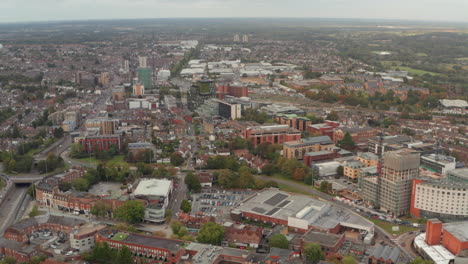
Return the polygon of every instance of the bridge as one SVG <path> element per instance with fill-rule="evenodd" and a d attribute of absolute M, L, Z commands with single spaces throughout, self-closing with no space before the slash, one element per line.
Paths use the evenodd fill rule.
<path fill-rule="evenodd" d="M 43 175 L 37 174 L 39 175 L 27 175 L 21 176 L 17 175 L 13 176 L 7 176 L 10 181 L 15 184 L 28 184 L 36 182 L 41 180 L 46 177 Z"/>

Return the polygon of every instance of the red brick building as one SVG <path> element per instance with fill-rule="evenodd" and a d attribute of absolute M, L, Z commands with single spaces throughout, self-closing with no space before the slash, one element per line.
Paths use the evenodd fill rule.
<path fill-rule="evenodd" d="M 310 167 L 312 163 L 323 161 L 330 160 L 341 157 L 341 156 L 338 151 L 332 150 L 334 151 L 323 150 L 325 151 L 306 152 L 303 158 L 303 160 L 304 164 L 308 167 Z"/>
<path fill-rule="evenodd" d="M 377 130 L 374 129 L 370 127 L 358 128 L 360 127 L 356 127 L 352 128 L 342 128 L 336 129 L 334 130 L 332 139 L 335 144 L 339 141 L 343 139 L 346 133 L 349 133 L 355 143 L 367 143 L 368 139 L 373 138 L 378 135 L 377 134 Z"/>
<path fill-rule="evenodd" d="M 269 126 L 255 126 L 247 127 L 244 132 L 244 136 L 247 140 L 252 142 L 255 147 L 260 144 L 266 143 L 275 144 L 282 144 L 289 141 L 296 141 L 301 139 L 301 133 L 298 129 L 291 128 L 287 125 L 271 125 Z"/>
<path fill-rule="evenodd" d="M 468 230 L 468 222 L 464 221 L 464 222 L 443 223 L 437 219 L 428 219 L 426 226 L 426 243 L 431 246 L 436 245 L 442 245 L 453 254 L 459 256 L 468 256 L 468 238 L 466 235 L 466 230 Z"/>
<path fill-rule="evenodd" d="M 134 259 L 144 258 L 147 264 L 166 263 L 175 264 L 182 260 L 182 256 L 188 254 L 184 248 L 185 241 L 169 239 L 132 233 L 127 233 L 109 229 L 105 229 L 96 235 L 96 242 L 101 243 L 105 242 L 112 248 L 119 249 L 126 245 L 135 255 Z M 119 237 L 114 239 L 114 238 L 119 233 Z"/>
<path fill-rule="evenodd" d="M 120 150 L 121 148 L 121 139 L 119 135 L 104 135 L 88 136 L 78 140 L 79 144 L 81 145 L 84 152 L 94 152 L 97 148 L 97 150 L 104 151 L 108 150 L 111 146 L 115 146 L 116 150 Z"/>
<path fill-rule="evenodd" d="M 200 229 L 203 224 L 210 222 L 215 222 L 215 218 L 212 216 L 203 216 L 201 211 L 199 215 L 195 215 L 195 216 L 188 214 L 184 213 L 180 211 L 177 216 L 177 220 L 181 222 L 185 226 L 189 228 Z"/>
<path fill-rule="evenodd" d="M 309 125 L 312 125 L 312 121 L 306 117 L 297 116 L 296 114 L 279 114 L 275 117 L 275 121 L 281 124 L 285 124 L 292 128 L 293 128 L 297 129 L 301 131 L 305 131 Z"/>
<path fill-rule="evenodd" d="M 300 244 L 300 249 L 302 253 L 305 245 L 309 243 L 316 243 L 320 245 L 322 250 L 327 257 L 335 255 L 343 244 L 346 238 L 344 234 L 337 234 L 317 232 L 311 229 L 301 237 Z"/>
<path fill-rule="evenodd" d="M 256 226 L 247 225 L 239 224 L 234 224 L 229 226 L 225 229 L 225 240 L 230 244 L 235 244 L 238 246 L 248 246 L 253 248 L 257 248 L 261 241 L 263 234 L 263 228 Z"/>
<path fill-rule="evenodd" d="M 325 136 L 328 136 L 333 139 L 333 133 L 335 129 L 339 128 L 340 125 L 339 122 L 327 120 L 325 120 L 324 123 L 318 124 L 309 125 L 308 124 L 307 129 L 312 135 L 320 133 Z"/>
<path fill-rule="evenodd" d="M 228 83 L 226 84 L 218 84 L 217 87 L 217 95 L 218 99 L 223 99 L 227 95 L 237 97 L 247 97 L 248 95 L 248 87 L 241 85 Z"/>

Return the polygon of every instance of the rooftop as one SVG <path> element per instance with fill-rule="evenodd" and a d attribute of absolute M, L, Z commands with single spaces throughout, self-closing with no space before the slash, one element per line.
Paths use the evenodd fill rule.
<path fill-rule="evenodd" d="M 248 212 L 255 214 L 279 219 L 289 221 L 294 219 L 299 220 L 306 221 L 308 225 L 317 227 L 325 230 L 333 228 L 339 224 L 356 228 L 369 230 L 374 224 L 361 217 L 355 215 L 350 212 L 325 201 L 318 200 L 309 196 L 302 195 L 284 192 L 274 188 L 269 188 L 261 191 L 253 195 L 234 208 L 233 211 Z"/>
<path fill-rule="evenodd" d="M 148 247 L 152 247 L 170 250 L 171 251 L 176 251 L 181 248 L 184 244 L 184 242 L 179 240 L 165 239 L 165 238 L 150 236 L 143 235 L 131 233 L 127 234 L 125 233 L 126 236 L 122 235 L 120 239 L 116 239 L 119 241 L 123 241 L 129 243 L 133 243 L 138 245 L 142 245 Z M 115 235 L 123 234 L 123 233 L 119 233 Z"/>
<path fill-rule="evenodd" d="M 468 221 L 463 221 L 465 222 L 459 222 L 447 223 L 443 224 L 443 228 L 444 230 L 449 232 L 459 240 L 462 242 L 468 242 Z"/>
<path fill-rule="evenodd" d="M 134 195 L 137 196 L 141 195 L 142 196 L 158 196 L 167 197 L 172 187 L 172 181 L 164 179 L 142 179 L 139 183 L 137 187 L 134 192 Z"/>
<path fill-rule="evenodd" d="M 339 235 L 330 233 L 313 232 L 315 231 L 310 230 L 310 231 L 303 235 L 302 238 L 304 242 L 311 243 L 316 243 L 327 246 L 334 247 L 344 236 L 344 234 Z"/>

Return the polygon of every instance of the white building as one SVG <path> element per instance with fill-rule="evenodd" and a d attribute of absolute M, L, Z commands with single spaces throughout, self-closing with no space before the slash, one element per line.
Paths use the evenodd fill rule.
<path fill-rule="evenodd" d="M 139 63 L 139 67 L 142 68 L 146 68 L 147 66 L 147 57 L 145 56 L 139 56 L 138 59 Z"/>
<path fill-rule="evenodd" d="M 136 198 L 148 200 L 149 203 L 157 203 L 161 204 L 163 208 L 167 208 L 169 202 L 169 198 L 172 192 L 173 188 L 173 182 L 169 180 L 165 179 L 142 179 L 133 193 L 133 196 Z"/>
<path fill-rule="evenodd" d="M 104 225 L 96 225 L 91 223 L 87 223 L 87 224 L 83 226 L 78 229 L 76 229 L 70 233 L 70 245 L 72 248 L 79 249 L 81 253 L 82 252 L 87 251 L 91 249 L 95 246 L 95 237 L 96 233 L 105 228 L 107 227 Z"/>

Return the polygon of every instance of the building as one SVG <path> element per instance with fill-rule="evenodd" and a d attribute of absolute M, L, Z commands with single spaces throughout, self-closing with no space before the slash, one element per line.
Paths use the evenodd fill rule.
<path fill-rule="evenodd" d="M 306 117 L 302 117 L 295 114 L 278 114 L 275 118 L 276 121 L 281 124 L 286 124 L 291 127 L 303 131 L 307 130 L 308 126 L 312 125 L 312 121 L 308 118 Z"/>
<path fill-rule="evenodd" d="M 335 144 L 337 143 L 344 138 L 345 134 L 348 133 L 350 134 L 352 138 L 355 143 L 361 143 L 366 142 L 371 138 L 375 137 L 377 134 L 377 130 L 374 129 L 370 127 L 366 127 L 362 128 L 358 127 L 350 128 L 346 128 L 342 127 L 344 128 L 339 128 L 334 130 L 333 135 L 333 141 Z"/>
<path fill-rule="evenodd" d="M 216 85 L 217 91 L 217 95 L 218 99 L 224 99 L 226 95 L 240 98 L 241 97 L 248 97 L 248 87 L 238 83 L 226 83 L 224 84 L 218 84 Z"/>
<path fill-rule="evenodd" d="M 235 221 L 239 221 L 243 219 L 268 224 L 285 226 L 297 232 L 305 232 L 312 228 L 317 231 L 333 233 L 336 234 L 348 228 L 370 231 L 373 227 L 372 223 L 361 217 L 325 201 L 318 200 L 309 196 L 302 195 L 284 192 L 274 188 L 268 188 L 254 194 L 243 201 L 231 210 L 231 216 Z"/>
<path fill-rule="evenodd" d="M 378 244 L 374 249 L 371 254 L 370 254 L 368 263 L 371 264 L 383 264 L 381 263 L 390 264 L 397 264 L 401 254 L 401 250 L 397 247 L 391 247 L 387 245 L 384 246 L 380 244 Z"/>
<path fill-rule="evenodd" d="M 352 161 L 346 161 L 343 165 L 343 175 L 348 178 L 352 180 L 356 180 L 359 178 L 360 172 L 361 169 L 366 167 L 366 164 L 358 160 L 354 160 Z"/>
<path fill-rule="evenodd" d="M 368 167 L 377 166 L 379 162 L 379 157 L 376 155 L 372 153 L 368 152 L 359 152 L 357 155 L 356 159 L 361 162 L 365 164 L 365 167 Z"/>
<path fill-rule="evenodd" d="M 118 128 L 119 124 L 119 120 L 107 118 L 107 114 L 105 117 L 100 117 L 91 119 L 87 119 L 85 125 L 86 129 L 89 130 L 97 129 L 99 134 L 102 135 L 111 135 L 115 133 L 115 132 Z"/>
<path fill-rule="evenodd" d="M 145 56 L 138 56 L 139 67 L 141 68 L 145 68 L 149 67 L 147 65 L 147 57 Z"/>
<path fill-rule="evenodd" d="M 432 171 L 439 173 L 443 175 L 446 175 L 448 171 L 453 170 L 456 168 L 456 161 L 454 157 L 447 156 L 440 154 L 427 154 L 429 155 L 425 155 L 421 156 L 421 167 L 425 168 Z"/>
<path fill-rule="evenodd" d="M 100 231 L 106 228 L 106 226 L 104 225 L 96 225 L 91 223 L 87 223 L 79 229 L 73 230 L 70 234 L 70 246 L 73 248 L 79 249 L 81 253 L 89 250 L 93 248 L 95 245 L 95 235 Z"/>
<path fill-rule="evenodd" d="M 442 99 L 438 101 L 440 102 L 439 103 L 443 108 L 452 109 L 458 109 L 462 110 L 464 109 L 468 109 L 468 104 L 466 100 L 456 99 L 457 100 Z"/>
<path fill-rule="evenodd" d="M 383 161 L 382 172 L 377 178 L 377 194 L 371 194 L 370 196 L 376 196 L 378 202 L 377 206 L 395 216 L 399 216 L 407 214 L 410 211 L 411 195 L 413 179 L 417 178 L 419 174 L 419 162 L 420 160 L 419 153 L 414 152 L 401 150 L 403 151 L 397 151 L 385 152 Z M 366 198 L 366 193 L 364 193 L 362 197 Z M 365 178 L 364 181 L 365 181 L 371 178 Z"/>
<path fill-rule="evenodd" d="M 260 144 L 266 143 L 275 144 L 282 144 L 289 141 L 298 141 L 301 137 L 301 133 L 299 130 L 291 128 L 286 125 L 265 125 L 261 126 L 253 126 L 245 128 L 244 136 L 247 140 L 253 143 L 254 147 Z"/>
<path fill-rule="evenodd" d="M 105 229 L 99 232 L 96 236 L 96 241 L 101 243 L 106 242 L 112 249 L 119 249 L 126 245 L 134 254 L 136 259 L 140 258 L 144 259 L 146 263 L 151 264 L 162 263 L 178 263 L 181 261 L 182 257 L 187 255 L 184 245 L 185 241 L 169 239 L 158 237 L 139 234 L 135 233 L 123 232 L 116 230 Z"/>
<path fill-rule="evenodd" d="M 319 136 L 317 137 L 312 137 L 301 139 L 297 141 L 291 141 L 283 143 L 283 156 L 289 159 L 297 159 L 302 160 L 306 152 L 312 152 L 330 150 L 330 148 L 335 146 L 329 136 Z"/>
<path fill-rule="evenodd" d="M 301 253 L 303 250 L 305 245 L 309 243 L 316 243 L 320 245 L 323 253 L 328 257 L 337 254 L 339 250 L 345 241 L 345 234 L 339 234 L 325 233 L 317 232 L 311 229 L 301 237 L 300 244 Z"/>
<path fill-rule="evenodd" d="M 115 86 L 112 90 L 112 99 L 115 101 L 124 101 L 126 96 L 125 89 L 125 87 L 123 86 Z"/>
<path fill-rule="evenodd" d="M 137 73 L 138 83 L 139 83 L 143 85 L 145 89 L 151 89 L 152 87 L 153 79 L 152 81 L 153 76 L 152 75 L 153 73 L 151 69 L 149 68 L 139 68 L 137 69 Z"/>
<path fill-rule="evenodd" d="M 309 167 L 313 166 L 313 163 L 317 163 L 318 162 L 332 160 L 341 156 L 337 149 L 334 149 L 330 151 L 329 150 L 317 151 L 308 152 L 304 154 L 303 161 L 305 165 Z M 335 173 L 336 175 L 336 170 Z"/>
<path fill-rule="evenodd" d="M 326 162 L 314 163 L 310 165 L 313 174 L 320 177 L 325 177 L 337 175 L 337 168 L 342 164 L 336 161 L 329 161 L 331 162 Z"/>
<path fill-rule="evenodd" d="M 152 160 L 155 158 L 156 151 L 157 151 L 154 145 L 150 142 L 136 142 L 134 143 L 128 143 L 128 150 L 131 154 L 132 152 L 133 157 L 137 157 L 146 151 L 149 150 L 151 151 L 149 159 Z"/>
<path fill-rule="evenodd" d="M 168 70 L 160 70 L 157 75 L 157 78 L 158 82 L 167 82 L 170 76 L 171 76 L 171 72 Z"/>
<path fill-rule="evenodd" d="M 224 118 L 229 119 L 235 120 L 241 118 L 241 106 L 240 104 L 230 103 L 223 101 L 219 100 L 218 111 L 219 109 L 219 115 Z"/>
<path fill-rule="evenodd" d="M 78 139 L 78 142 L 81 146 L 84 152 L 93 152 L 96 150 L 105 151 L 109 149 L 111 147 L 115 147 L 116 151 L 120 151 L 121 147 L 121 140 L 120 135 L 114 134 L 110 134 L 112 135 L 103 135 L 87 136 L 83 138 Z"/>
<path fill-rule="evenodd" d="M 419 234 L 414 240 L 414 248 L 426 259 L 433 260 L 436 264 L 449 263 L 459 263 L 455 261 L 456 257 L 464 258 L 468 257 L 468 221 L 461 222 L 443 223 L 437 219 L 428 219 L 426 226 L 426 233 Z"/>
<path fill-rule="evenodd" d="M 458 182 L 467 184 L 468 182 L 468 168 L 458 168 L 460 169 L 455 169 L 447 172 L 447 179 L 452 182 Z"/>
<path fill-rule="evenodd" d="M 133 193 L 134 197 L 138 199 L 146 200 L 150 203 L 160 204 L 163 206 L 160 208 L 167 208 L 172 193 L 173 187 L 173 182 L 169 180 L 165 179 L 141 179 Z"/>
<path fill-rule="evenodd" d="M 254 248 L 258 248 L 259 244 L 260 244 L 263 237 L 263 228 L 256 226 L 240 224 L 234 224 L 230 222 L 224 223 L 225 231 L 225 241 L 227 245 L 234 244 L 237 246 L 241 246 Z"/>
<path fill-rule="evenodd" d="M 133 85 L 133 93 L 132 91 L 133 96 L 143 96 L 145 93 L 145 86 L 143 84 L 137 83 Z"/>
<path fill-rule="evenodd" d="M 309 125 L 308 124 L 307 129 L 312 135 L 317 134 L 321 134 L 325 136 L 330 136 L 328 137 L 333 138 L 333 134 L 335 129 L 339 128 L 340 125 L 339 122 L 326 120 L 325 119 L 324 123 L 318 124 Z"/>
<path fill-rule="evenodd" d="M 368 142 L 368 151 L 374 154 L 379 155 L 385 152 L 386 151 L 391 151 L 401 149 L 403 144 L 406 143 L 412 142 L 414 140 L 410 137 L 405 135 L 395 135 L 397 136 L 392 136 L 374 137 L 369 139 Z"/>
<path fill-rule="evenodd" d="M 437 218 L 449 221 L 458 220 L 464 220 L 468 219 L 468 185 L 465 183 L 455 182 L 445 179 L 440 180 L 428 179 L 414 179 L 413 181 L 411 201 L 411 207 L 410 211 L 412 216 L 419 218 Z"/>

